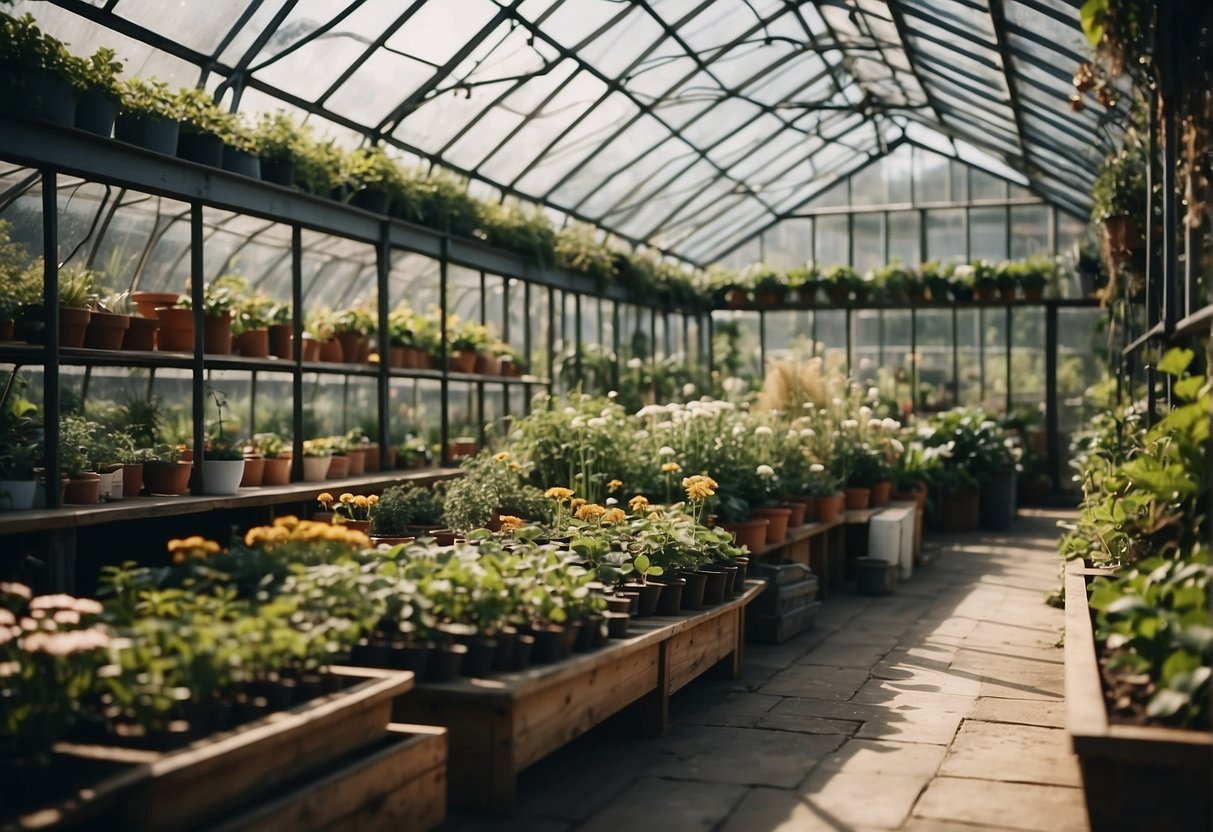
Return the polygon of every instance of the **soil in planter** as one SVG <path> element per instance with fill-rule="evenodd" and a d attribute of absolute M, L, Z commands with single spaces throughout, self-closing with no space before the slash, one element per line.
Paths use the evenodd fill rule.
<path fill-rule="evenodd" d="M 94 759 L 63 753 L 53 753 L 47 766 L 26 765 L 24 761 L 12 760 L 0 761 L 0 781 L 5 784 L 3 800 L 0 804 L 0 818 L 13 821 L 25 814 L 80 798 L 82 792 L 93 789 L 106 779 L 121 775 L 133 768 L 133 764 Z M 104 814 L 89 819 L 89 829 L 121 829 L 121 819 Z"/>

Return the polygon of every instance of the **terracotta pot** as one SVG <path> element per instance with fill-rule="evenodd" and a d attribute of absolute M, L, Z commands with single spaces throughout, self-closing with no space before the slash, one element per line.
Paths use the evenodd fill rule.
<path fill-rule="evenodd" d="M 305 482 L 319 482 L 327 479 L 333 457 L 325 456 L 303 458 L 303 473 Z"/>
<path fill-rule="evenodd" d="M 97 473 L 84 473 L 77 479 L 69 479 L 63 492 L 63 503 L 71 505 L 94 505 L 100 502 L 101 477 Z"/>
<path fill-rule="evenodd" d="M 845 499 L 844 495 L 836 494 L 829 496 L 816 498 L 816 511 L 818 522 L 825 523 L 831 523 L 837 521 L 840 517 L 845 504 Z"/>
<path fill-rule="evenodd" d="M 484 375 L 490 375 L 497 376 L 501 375 L 501 362 L 497 357 L 478 354 L 476 357 L 475 368 L 475 372 Z"/>
<path fill-rule="evenodd" d="M 302 360 L 306 362 L 316 362 L 320 361 L 321 347 L 319 342 L 310 336 L 304 335 L 302 341 L 303 345 L 302 350 Z"/>
<path fill-rule="evenodd" d="M 765 547 L 767 539 L 767 528 L 769 524 L 769 519 L 765 517 L 760 517 L 737 523 L 718 523 L 720 527 L 732 534 L 736 545 L 745 547 L 755 554 L 760 553 Z"/>
<path fill-rule="evenodd" d="M 243 475 L 238 487 L 259 487 L 263 484 L 266 465 L 266 458 L 257 456 L 255 457 L 245 457 L 245 465 Z"/>
<path fill-rule="evenodd" d="M 364 455 L 364 471 L 367 473 L 376 473 L 381 470 L 380 453 L 380 446 L 376 443 L 371 443 L 365 448 Z"/>
<path fill-rule="evenodd" d="M 342 360 L 347 363 L 356 363 L 364 360 L 364 350 L 368 345 L 368 340 L 366 336 L 356 332 L 341 332 L 336 334 L 335 339 L 341 346 Z"/>
<path fill-rule="evenodd" d="M 140 463 L 126 464 L 123 467 L 123 497 L 129 497 L 138 496 L 143 489 L 144 481 L 144 465 Z"/>
<path fill-rule="evenodd" d="M 804 517 L 806 522 L 813 522 L 817 520 L 817 511 L 816 513 L 817 498 L 812 496 L 801 495 L 789 497 L 789 504 L 800 504 L 804 506 Z"/>
<path fill-rule="evenodd" d="M 159 321 L 153 318 L 135 316 L 130 318 L 130 326 L 124 332 L 122 347 L 123 351 L 155 351 L 159 325 Z"/>
<path fill-rule="evenodd" d="M 472 351 L 452 351 L 448 357 L 448 366 L 451 372 L 467 373 L 471 373 L 475 370 L 477 358 L 477 354 Z"/>
<path fill-rule="evenodd" d="M 1043 296 L 1043 287 L 1035 286 L 1030 287 L 1022 287 L 1023 296 L 1026 302 L 1038 302 L 1042 300 Z"/>
<path fill-rule="evenodd" d="M 243 332 L 236 336 L 236 347 L 241 356 L 253 358 L 267 358 L 270 353 L 269 333 L 267 329 L 256 329 Z"/>
<path fill-rule="evenodd" d="M 365 450 L 352 450 L 347 452 L 346 457 L 349 461 L 348 470 L 348 476 L 362 476 L 365 472 L 365 466 L 366 454 Z"/>
<path fill-rule="evenodd" d="M 293 324 L 289 323 L 282 324 L 271 324 L 268 328 L 269 354 L 284 360 L 293 360 L 294 356 L 292 347 L 293 339 Z"/>
<path fill-rule="evenodd" d="M 160 308 L 172 307 L 178 302 L 180 294 L 172 292 L 140 292 L 131 292 L 130 299 L 136 306 L 139 315 L 145 318 L 154 319 L 158 318 Z"/>
<path fill-rule="evenodd" d="M 995 299 L 997 290 L 994 285 L 986 284 L 979 284 L 974 286 L 973 290 L 974 294 L 974 298 L 978 301 L 990 301 Z"/>
<path fill-rule="evenodd" d="M 422 350 L 416 350 L 416 368 L 431 370 L 437 369 L 438 365 L 436 357 Z"/>
<path fill-rule="evenodd" d="M 116 314 L 98 311 L 93 311 L 90 316 L 84 342 L 84 346 L 91 349 L 112 350 L 118 350 L 122 348 L 125 334 L 131 326 L 131 317 L 127 315 Z"/>
<path fill-rule="evenodd" d="M 322 362 L 333 363 L 342 363 L 345 358 L 341 343 L 337 340 L 319 341 L 319 351 L 318 360 Z"/>
<path fill-rule="evenodd" d="M 232 350 L 232 316 L 230 312 L 226 312 L 219 315 L 204 315 L 204 352 L 217 355 L 230 355 Z"/>
<path fill-rule="evenodd" d="M 883 506 L 889 502 L 893 483 L 889 480 L 881 480 L 873 484 L 870 490 L 870 507 L 874 508 Z"/>
<path fill-rule="evenodd" d="M 850 487 L 844 488 L 845 500 L 845 506 L 847 510 L 864 510 L 870 508 L 871 488 Z"/>
<path fill-rule="evenodd" d="M 514 378 L 520 377 L 521 374 L 518 367 L 514 362 L 512 358 L 508 356 L 502 356 L 498 358 L 500 365 L 500 374 L 505 377 Z"/>
<path fill-rule="evenodd" d="M 194 314 L 192 310 L 173 307 L 160 307 L 158 311 L 159 330 L 157 338 L 157 348 L 162 351 L 185 352 L 193 352 L 194 346 Z"/>
<path fill-rule="evenodd" d="M 65 307 L 60 307 L 59 312 L 60 338 L 60 346 L 65 347 L 78 348 L 83 347 L 89 322 L 92 314 L 90 310 Z"/>
<path fill-rule="evenodd" d="M 330 463 L 327 475 L 327 479 L 342 479 L 349 476 L 350 460 L 349 456 L 345 455 L 335 455 L 330 458 Z"/>
<path fill-rule="evenodd" d="M 174 496 L 185 494 L 188 490 L 189 480 L 192 468 L 192 462 L 150 462 L 144 464 L 144 480 L 148 493 L 154 495 Z"/>
<path fill-rule="evenodd" d="M 369 535 L 370 527 L 370 520 L 362 520 L 342 519 L 342 521 L 335 523 L 353 531 L 359 531 Z"/>
<path fill-rule="evenodd" d="M 1013 287 L 999 287 L 999 297 L 1005 302 L 1010 303 L 1016 301 L 1016 289 Z"/>
<path fill-rule="evenodd" d="M 751 519 L 764 518 L 769 521 L 766 534 L 766 543 L 777 543 L 786 539 L 788 526 L 792 509 L 783 507 L 760 507 L 751 510 Z"/>
<path fill-rule="evenodd" d="M 749 300 L 746 291 L 738 288 L 733 288 L 728 291 L 725 296 L 726 303 L 733 308 L 741 308 L 747 305 Z"/>
<path fill-rule="evenodd" d="M 809 506 L 802 502 L 789 500 L 785 506 L 790 509 L 790 516 L 787 524 L 789 529 L 799 527 L 805 524 L 806 511 Z"/>
<path fill-rule="evenodd" d="M 282 457 L 280 458 L 264 458 L 262 481 L 262 486 L 283 485 L 290 483 L 292 457 Z"/>
<path fill-rule="evenodd" d="M 389 366 L 396 369 L 405 368 L 405 347 L 393 346 L 389 346 Z"/>

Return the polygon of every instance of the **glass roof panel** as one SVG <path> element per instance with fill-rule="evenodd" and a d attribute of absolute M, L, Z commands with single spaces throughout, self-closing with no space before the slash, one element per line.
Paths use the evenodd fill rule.
<path fill-rule="evenodd" d="M 439 67 L 452 59 L 465 42 L 467 35 L 488 24 L 499 10 L 499 6 L 491 0 L 444 0 L 440 3 L 424 3 L 402 27 L 386 41 L 386 47 Z M 407 8 L 406 3 L 396 2 L 400 14 Z"/>

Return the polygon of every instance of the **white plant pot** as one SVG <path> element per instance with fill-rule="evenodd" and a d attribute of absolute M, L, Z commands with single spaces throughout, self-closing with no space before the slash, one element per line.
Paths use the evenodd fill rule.
<path fill-rule="evenodd" d="M 331 462 L 331 457 L 325 456 L 321 457 L 304 457 L 303 464 L 304 482 L 318 482 L 323 481 L 327 478 L 328 472 Z"/>
<path fill-rule="evenodd" d="M 100 481 L 99 497 L 101 502 L 105 502 L 111 499 L 114 473 L 99 473 Z"/>
<path fill-rule="evenodd" d="M 107 492 L 103 486 L 102 493 L 103 499 L 111 501 L 119 501 L 124 499 L 124 471 L 121 467 L 112 473 L 110 490 Z"/>
<path fill-rule="evenodd" d="M 0 511 L 6 511 L 27 510 L 33 507 L 37 485 L 37 480 L 0 480 Z"/>
<path fill-rule="evenodd" d="M 203 479 L 203 494 L 218 496 L 237 494 L 243 476 L 244 468 L 244 460 L 204 460 L 202 469 Z"/>

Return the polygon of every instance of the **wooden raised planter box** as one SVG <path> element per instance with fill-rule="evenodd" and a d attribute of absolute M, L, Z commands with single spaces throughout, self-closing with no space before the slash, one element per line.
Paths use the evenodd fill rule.
<path fill-rule="evenodd" d="M 1065 684 L 1068 731 L 1080 763 L 1089 818 L 1093 832 L 1158 830 L 1207 832 L 1211 827 L 1210 787 L 1213 764 L 1213 737 L 1206 732 L 1149 726 L 1120 725 L 1109 722 L 1097 657 L 1092 618 L 1088 604 L 1087 583 L 1091 571 L 1073 565 L 1067 570 L 1065 589 Z"/>
<path fill-rule="evenodd" d="M 496 674 L 488 678 L 421 684 L 397 702 L 393 714 L 397 721 L 442 725 L 450 730 L 449 780 L 451 801 L 498 813 L 516 812 L 518 773 L 623 709 L 633 705 L 642 733 L 657 735 L 666 729 L 670 695 L 713 666 L 734 677 L 739 671 L 744 646 L 744 608 L 764 589 L 763 581 L 748 581 L 743 594 L 699 613 L 633 620 L 631 636 L 556 664 L 536 666 L 520 672 Z"/>
<path fill-rule="evenodd" d="M 55 752 L 100 765 L 109 764 L 115 772 L 53 806 L 26 813 L 14 822 L 5 822 L 4 829 L 40 829 L 79 825 L 91 829 L 154 830 L 158 832 L 196 828 L 237 811 L 290 782 L 329 770 L 333 761 L 382 741 L 391 718 L 392 701 L 412 688 L 413 676 L 410 672 L 340 667 L 332 671 L 347 680 L 342 691 L 317 698 L 167 753 L 111 746 L 59 743 Z"/>

